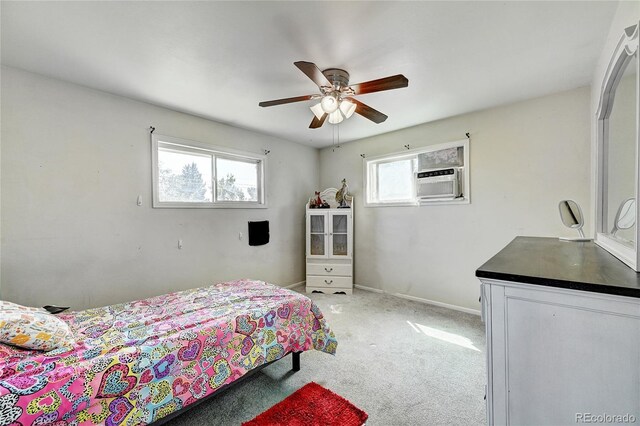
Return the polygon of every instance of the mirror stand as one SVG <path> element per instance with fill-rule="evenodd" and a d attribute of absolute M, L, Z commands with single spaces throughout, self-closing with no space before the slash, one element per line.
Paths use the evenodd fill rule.
<path fill-rule="evenodd" d="M 579 238 L 563 237 L 559 237 L 559 240 L 570 242 L 587 242 L 592 240 L 586 237 L 582 229 L 584 225 L 584 217 L 580 207 L 574 200 L 561 200 L 558 206 L 561 219 L 564 225 L 569 228 L 577 230 L 580 236 Z"/>

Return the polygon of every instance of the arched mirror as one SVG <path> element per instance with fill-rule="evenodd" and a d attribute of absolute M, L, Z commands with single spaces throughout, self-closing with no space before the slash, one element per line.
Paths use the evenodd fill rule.
<path fill-rule="evenodd" d="M 598 188 L 596 208 L 596 242 L 635 270 L 640 266 L 638 255 L 638 236 L 636 200 L 638 196 L 638 165 L 639 151 L 638 125 L 640 118 L 638 103 L 639 96 L 638 59 L 638 24 L 626 29 L 612 57 L 603 83 L 597 116 L 598 124 Z"/>

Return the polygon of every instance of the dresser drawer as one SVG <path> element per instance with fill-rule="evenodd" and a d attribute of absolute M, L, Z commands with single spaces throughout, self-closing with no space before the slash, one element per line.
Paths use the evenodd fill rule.
<path fill-rule="evenodd" d="M 343 294 L 349 295 L 353 294 L 353 290 L 351 287 L 347 288 L 329 287 L 306 287 L 306 293 L 310 293 L 319 292 L 326 294 L 345 293 Z"/>
<path fill-rule="evenodd" d="M 352 276 L 352 265 L 348 264 L 317 264 L 307 263 L 307 269 L 306 271 L 307 275 L 321 275 L 344 276 Z"/>
<path fill-rule="evenodd" d="M 352 277 L 325 276 L 315 276 L 307 275 L 307 279 L 306 284 L 307 287 L 321 287 L 328 288 L 332 287 L 343 288 L 352 288 Z"/>

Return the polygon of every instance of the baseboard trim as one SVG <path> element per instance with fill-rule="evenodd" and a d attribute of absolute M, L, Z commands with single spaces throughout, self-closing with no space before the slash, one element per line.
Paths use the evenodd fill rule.
<path fill-rule="evenodd" d="M 381 294 L 387 294 L 396 297 L 404 299 L 445 308 L 462 312 L 468 313 L 474 315 L 481 316 L 481 311 L 455 305 L 444 303 L 409 295 L 404 294 L 400 293 L 390 293 L 383 290 L 378 289 L 370 287 L 359 285 L 355 285 L 355 287 L 362 290 L 376 293 Z"/>
<path fill-rule="evenodd" d="M 382 290 L 366 286 L 356 284 L 354 287 L 360 289 L 371 292 L 382 294 L 385 292 Z"/>
<path fill-rule="evenodd" d="M 283 287 L 283 288 L 287 289 L 291 289 L 299 287 L 305 286 L 306 282 L 307 281 L 302 281 Z"/>

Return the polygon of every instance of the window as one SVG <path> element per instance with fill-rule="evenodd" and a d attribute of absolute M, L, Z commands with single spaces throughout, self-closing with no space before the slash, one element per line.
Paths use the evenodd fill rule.
<path fill-rule="evenodd" d="M 470 203 L 469 193 L 468 140 L 456 142 L 446 143 L 408 151 L 369 158 L 365 158 L 364 162 L 365 176 L 365 206 L 407 206 L 414 205 Z"/>
<path fill-rule="evenodd" d="M 264 179 L 265 157 L 261 155 L 243 152 L 155 134 L 152 138 L 153 168 L 153 207 L 188 208 L 215 208 L 226 207 L 247 208 L 266 207 L 264 196 Z"/>
<path fill-rule="evenodd" d="M 369 167 L 371 179 L 370 193 L 367 198 L 370 203 L 411 203 L 415 201 L 415 190 L 414 173 L 416 168 L 415 164 L 416 160 L 414 155 L 409 157 L 385 159 L 375 162 L 370 163 Z"/>

